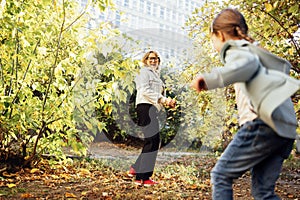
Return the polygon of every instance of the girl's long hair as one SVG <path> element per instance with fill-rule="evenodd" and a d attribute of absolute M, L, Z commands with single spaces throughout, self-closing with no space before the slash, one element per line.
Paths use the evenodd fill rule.
<path fill-rule="evenodd" d="M 215 17 L 215 18 L 212 23 L 211 28 L 211 33 L 217 33 L 217 31 L 221 31 L 226 33 L 231 36 L 237 37 L 241 39 L 244 39 L 252 43 L 256 41 L 248 35 L 248 27 L 246 21 L 244 17 L 240 12 L 235 9 L 228 8 L 223 10 Z"/>

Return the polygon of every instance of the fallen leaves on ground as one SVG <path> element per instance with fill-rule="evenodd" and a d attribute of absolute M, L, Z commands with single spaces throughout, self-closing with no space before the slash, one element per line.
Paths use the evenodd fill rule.
<path fill-rule="evenodd" d="M 207 200 L 211 199 L 210 171 L 216 162 L 216 158 L 211 156 L 184 156 L 174 162 L 159 166 L 153 178 L 160 181 L 158 185 L 150 187 L 135 186 L 133 178 L 129 178 L 125 171 L 118 171 L 108 166 L 97 169 L 91 166 L 86 167 L 83 161 L 80 161 L 76 164 L 65 166 L 58 165 L 53 167 L 44 163 L 42 165 L 32 169 L 26 169 L 14 174 L 3 174 L 6 176 L 0 177 L 0 200 L 13 199 L 49 199 L 53 200 L 58 199 L 103 199 L 107 200 L 112 199 L 143 199 L 147 200 L 162 199 L 194 199 Z M 284 165 L 281 176 L 276 187 L 276 192 L 285 200 L 295 200 L 300 199 L 300 171 L 298 167 L 299 158 L 295 157 Z M 251 199 L 250 188 L 250 174 L 246 173 L 234 183 L 234 193 L 237 200 Z"/>

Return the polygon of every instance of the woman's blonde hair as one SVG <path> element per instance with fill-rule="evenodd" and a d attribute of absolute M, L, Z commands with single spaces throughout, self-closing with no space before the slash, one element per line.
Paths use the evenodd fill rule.
<path fill-rule="evenodd" d="M 241 39 L 244 39 L 252 43 L 255 41 L 254 39 L 249 36 L 248 35 L 248 27 L 246 21 L 244 17 L 239 11 L 235 9 L 228 8 L 223 10 L 215 17 L 215 18 L 212 23 L 211 28 L 211 33 L 217 33 L 217 31 L 221 31 L 226 33 L 229 35 L 237 37 Z"/>
<path fill-rule="evenodd" d="M 147 65 L 147 59 L 148 59 L 150 54 L 152 53 L 155 54 L 155 55 L 158 59 L 158 64 L 160 64 L 160 59 L 159 55 L 156 51 L 150 50 L 152 51 L 148 51 L 144 56 L 142 59 L 142 63 L 143 61 L 144 65 Z"/>

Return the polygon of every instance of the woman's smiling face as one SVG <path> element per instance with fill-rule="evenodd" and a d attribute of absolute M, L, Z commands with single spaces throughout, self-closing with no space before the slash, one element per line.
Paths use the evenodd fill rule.
<path fill-rule="evenodd" d="M 155 68 L 156 70 L 159 65 L 159 57 L 157 57 L 154 53 L 150 53 L 147 59 L 147 65 Z"/>

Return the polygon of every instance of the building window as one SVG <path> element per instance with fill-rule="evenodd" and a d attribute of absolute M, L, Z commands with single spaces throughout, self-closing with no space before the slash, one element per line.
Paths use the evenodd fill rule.
<path fill-rule="evenodd" d="M 165 8 L 164 7 L 160 7 L 160 17 L 161 19 L 165 19 Z"/>
<path fill-rule="evenodd" d="M 190 1 L 185 1 L 185 9 L 188 10 L 189 10 L 189 5 Z"/>
<path fill-rule="evenodd" d="M 159 24 L 159 30 L 162 32 L 164 28 L 164 25 L 163 24 Z"/>
<path fill-rule="evenodd" d="M 99 15 L 99 19 L 102 20 L 106 19 L 105 18 L 105 15 L 102 11 Z"/>
<path fill-rule="evenodd" d="M 177 18 L 176 11 L 174 10 L 170 12 L 172 12 L 172 21 L 176 23 L 177 23 Z"/>
<path fill-rule="evenodd" d="M 191 11 L 193 11 L 196 7 L 196 3 L 195 2 L 191 2 Z"/>
<path fill-rule="evenodd" d="M 87 3 L 87 1 L 83 0 L 80 2 L 82 7 L 85 7 Z"/>
<path fill-rule="evenodd" d="M 180 0 L 179 1 L 178 5 L 179 9 L 183 9 L 183 2 L 184 1 Z"/>
<path fill-rule="evenodd" d="M 157 10 L 158 6 L 155 2 L 153 5 L 153 16 L 155 16 L 156 18 L 157 14 Z"/>
<path fill-rule="evenodd" d="M 150 15 L 152 14 L 152 4 L 149 0 L 147 3 L 147 14 Z"/>
<path fill-rule="evenodd" d="M 119 27 L 120 27 L 121 17 L 119 12 L 116 12 L 116 26 Z"/>
<path fill-rule="evenodd" d="M 172 20 L 171 17 L 171 11 L 168 7 L 166 10 L 166 17 L 164 17 L 168 20 Z"/>
<path fill-rule="evenodd" d="M 140 9 L 139 8 L 140 12 L 144 12 L 144 7 L 145 3 L 144 0 L 141 0 L 140 3 L 139 7 Z"/>
<path fill-rule="evenodd" d="M 137 0 L 133 0 L 132 3 L 132 9 L 135 10 L 137 9 L 138 4 Z"/>
<path fill-rule="evenodd" d="M 129 0 L 124 0 L 124 5 L 125 7 L 129 7 Z"/>

